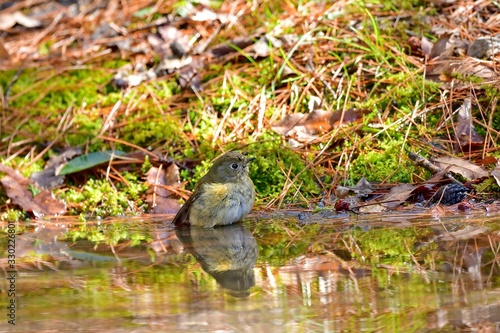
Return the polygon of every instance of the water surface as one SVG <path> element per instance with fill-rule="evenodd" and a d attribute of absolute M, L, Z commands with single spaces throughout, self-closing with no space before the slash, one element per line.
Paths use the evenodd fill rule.
<path fill-rule="evenodd" d="M 11 269 L 7 260 L 9 225 L 2 222 L 1 245 L 3 275 L 0 331 L 39 332 L 344 332 L 500 332 L 500 216 L 460 215 L 437 217 L 414 215 L 354 216 L 288 215 L 263 218 L 249 218 L 241 224 L 213 229 L 193 229 L 174 230 L 167 220 L 136 218 L 82 223 L 70 219 L 16 224 L 14 281 L 15 297 L 9 296 Z M 8 323 L 9 305 L 14 298 L 16 326 Z"/>

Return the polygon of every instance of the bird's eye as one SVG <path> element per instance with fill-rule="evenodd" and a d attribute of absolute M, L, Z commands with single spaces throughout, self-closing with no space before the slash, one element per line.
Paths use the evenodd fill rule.
<path fill-rule="evenodd" d="M 238 168 L 238 164 L 237 163 L 233 163 L 232 165 L 231 163 L 231 168 L 235 170 Z"/>

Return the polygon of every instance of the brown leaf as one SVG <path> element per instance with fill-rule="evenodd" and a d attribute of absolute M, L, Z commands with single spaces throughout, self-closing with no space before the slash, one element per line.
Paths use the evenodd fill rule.
<path fill-rule="evenodd" d="M 433 160 L 434 164 L 443 169 L 446 169 L 451 172 L 459 174 L 468 179 L 473 180 L 484 177 L 488 177 L 489 173 L 485 170 L 479 166 L 468 161 L 462 159 L 451 157 L 441 157 Z"/>
<path fill-rule="evenodd" d="M 244 49 L 254 43 L 254 39 L 250 37 L 238 37 L 234 39 L 220 44 L 219 44 L 208 50 L 207 50 L 206 54 L 216 58 L 224 56 L 230 53 L 238 52 L 238 50 Z"/>
<path fill-rule="evenodd" d="M 301 142 L 308 142 L 314 139 L 316 135 L 326 133 L 342 125 L 351 123 L 361 119 L 363 115 L 370 111 L 366 109 L 347 109 L 343 114 L 342 110 L 331 112 L 318 109 L 306 114 L 293 114 L 287 115 L 281 120 L 272 125 L 272 129 L 277 133 L 284 136 L 297 136 L 297 140 Z"/>
<path fill-rule="evenodd" d="M 486 62 L 469 57 L 468 58 L 458 59 L 449 59 L 429 62 L 426 67 L 425 78 L 432 81 L 438 82 L 440 81 L 447 82 L 452 80 L 455 74 L 468 77 L 469 76 L 475 76 L 480 78 L 489 79 L 497 78 L 498 76 L 493 69 L 488 66 Z"/>
<path fill-rule="evenodd" d="M 432 51 L 433 45 L 433 43 L 429 41 L 426 37 L 422 36 L 421 40 L 421 44 L 420 46 L 422 50 L 425 55 L 430 56 Z"/>
<path fill-rule="evenodd" d="M 472 150 L 476 150 L 484 145 L 484 138 L 476 132 L 474 127 L 472 123 L 471 106 L 471 102 L 470 98 L 466 98 L 461 106 L 458 111 L 457 121 L 457 125 L 455 129 L 455 135 L 457 140 L 456 149 L 457 152 L 464 149 L 467 151 Z"/>
<path fill-rule="evenodd" d="M 47 163 L 43 171 L 39 172 L 34 172 L 30 175 L 30 179 L 36 183 L 39 187 L 47 189 L 51 189 L 56 187 L 62 184 L 64 180 L 64 176 L 58 175 L 57 174 L 58 169 L 63 166 L 66 162 L 70 160 L 74 157 L 81 154 L 82 152 L 81 148 L 77 147 L 78 148 L 70 148 L 66 150 L 59 155 L 51 157 Z"/>
<path fill-rule="evenodd" d="M 2 39 L 0 39 L 0 61 L 7 60 L 11 59 L 10 58 L 9 52 L 7 50 L 4 45 L 4 43 Z"/>
<path fill-rule="evenodd" d="M 460 37 L 460 33 L 458 29 L 448 33 L 442 34 L 433 46 L 430 53 L 430 59 L 438 58 L 442 59 L 446 59 L 452 56 L 456 53 L 463 55 L 465 52 L 465 43 Z"/>
<path fill-rule="evenodd" d="M 33 198 L 33 202 L 40 208 L 39 212 L 44 215 L 60 215 L 65 213 L 66 207 L 65 203 L 55 198 L 52 192 L 48 190 L 43 190 Z M 32 212 L 36 215 L 35 211 Z"/>
<path fill-rule="evenodd" d="M 407 201 L 408 198 L 412 195 L 414 190 L 416 186 L 409 184 L 404 184 L 391 188 L 390 192 L 386 194 L 379 200 L 380 204 L 387 208 L 392 209 Z"/>
<path fill-rule="evenodd" d="M 472 43 L 468 49 L 467 54 L 472 57 L 480 59 L 485 58 L 492 59 L 496 54 L 500 53 L 500 34 L 495 36 L 479 37 Z"/>
<path fill-rule="evenodd" d="M 495 167 L 494 170 L 492 170 L 490 174 L 496 181 L 499 186 L 500 186 L 500 162 L 498 162 Z"/>
<path fill-rule="evenodd" d="M 34 28 L 42 26 L 42 24 L 40 21 L 26 15 L 19 11 L 14 11 L 16 12 L 6 13 L 0 14 L 0 30 L 7 30 L 13 27 L 16 23 L 25 27 L 30 28 Z"/>
<path fill-rule="evenodd" d="M 483 159 L 476 159 L 475 162 L 478 165 L 484 165 L 495 164 L 499 161 L 496 157 L 489 155 L 491 156 L 487 156 Z"/>
<path fill-rule="evenodd" d="M 64 203 L 53 196 L 51 192 L 47 190 L 42 190 L 39 194 L 34 197 L 33 196 L 29 189 L 30 185 L 34 186 L 33 182 L 26 178 L 16 171 L 0 163 L 0 172 L 8 173 L 0 179 L 0 181 L 5 189 L 7 196 L 11 199 L 13 203 L 21 207 L 24 211 L 33 213 L 37 217 L 41 217 L 45 215 L 60 215 L 65 213 L 66 207 Z"/>
<path fill-rule="evenodd" d="M 147 177 L 146 181 L 149 186 L 147 193 L 146 201 L 151 208 L 151 214 L 174 214 L 179 210 L 180 206 L 175 195 L 169 188 L 175 188 L 179 186 L 180 182 L 179 171 L 177 166 L 173 162 L 166 170 L 153 167 L 146 173 Z"/>

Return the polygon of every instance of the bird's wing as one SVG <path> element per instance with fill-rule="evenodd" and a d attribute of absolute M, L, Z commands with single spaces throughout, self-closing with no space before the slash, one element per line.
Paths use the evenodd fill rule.
<path fill-rule="evenodd" d="M 177 213 L 172 222 L 172 223 L 176 225 L 176 226 L 189 225 L 188 218 L 189 220 L 189 211 L 192 204 L 199 196 L 199 192 L 195 192 L 184 204 Z"/>

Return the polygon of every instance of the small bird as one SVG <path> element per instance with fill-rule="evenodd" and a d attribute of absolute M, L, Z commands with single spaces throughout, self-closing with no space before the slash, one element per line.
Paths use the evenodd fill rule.
<path fill-rule="evenodd" d="M 248 174 L 249 172 L 247 164 L 255 158 L 249 158 L 238 152 L 231 151 L 216 159 L 213 165 L 206 175 L 201 178 L 197 184 L 192 195 L 181 208 L 172 221 L 176 226 L 180 226 L 184 224 L 208 228 L 221 225 L 228 225 L 240 220 L 250 212 L 253 206 L 255 198 L 255 192 L 254 185 Z"/>

